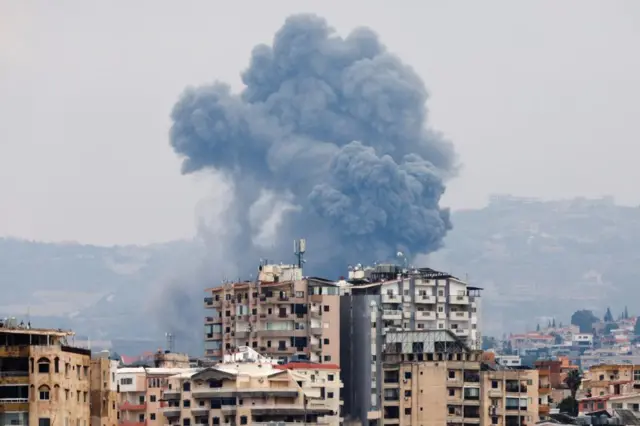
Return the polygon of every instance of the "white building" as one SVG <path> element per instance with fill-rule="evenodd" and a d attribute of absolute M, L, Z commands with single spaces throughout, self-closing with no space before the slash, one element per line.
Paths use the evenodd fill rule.
<path fill-rule="evenodd" d="M 522 365 L 520 356 L 516 355 L 497 355 L 495 358 L 496 363 L 502 366 L 513 367 L 519 367 Z"/>

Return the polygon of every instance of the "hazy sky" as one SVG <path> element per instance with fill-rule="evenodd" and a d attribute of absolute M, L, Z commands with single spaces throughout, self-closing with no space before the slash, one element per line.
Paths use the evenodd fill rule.
<path fill-rule="evenodd" d="M 623 204 L 640 204 L 639 129 L 640 69 L 640 1 L 435 2 L 331 1 L 208 2 L 200 1 L 52 1 L 0 0 L 0 234 L 40 240 L 72 240 L 99 244 L 146 243 L 191 236 L 194 232 L 194 213 L 197 202 L 216 190 L 214 178 L 180 176 L 179 162 L 168 145 L 169 112 L 183 88 L 220 79 L 240 88 L 239 72 L 247 66 L 250 51 L 255 44 L 270 41 L 289 13 L 314 12 L 326 17 L 341 35 L 358 26 L 367 25 L 379 33 L 384 43 L 421 74 L 431 94 L 429 106 L 432 125 L 453 140 L 464 166 L 461 175 L 449 187 L 444 204 L 457 208 L 483 206 L 489 194 L 502 193 L 550 198 L 612 194 Z"/>

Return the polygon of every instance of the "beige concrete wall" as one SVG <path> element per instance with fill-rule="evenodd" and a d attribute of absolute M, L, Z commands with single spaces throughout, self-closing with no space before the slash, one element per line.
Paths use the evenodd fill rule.
<path fill-rule="evenodd" d="M 49 418 L 52 426 L 90 426 L 90 356 L 64 351 L 58 346 L 30 346 L 30 361 L 33 365 L 30 375 L 30 394 L 29 421 L 31 425 L 38 425 L 40 418 Z M 39 361 L 49 361 L 49 373 L 39 373 Z M 49 390 L 50 399 L 46 401 L 40 400 L 40 391 Z"/>
<path fill-rule="evenodd" d="M 112 391 L 110 386 L 112 373 L 111 368 L 111 361 L 107 358 L 91 359 L 90 377 L 91 401 L 91 426 L 116 426 L 118 423 L 118 397 L 117 392 Z"/>

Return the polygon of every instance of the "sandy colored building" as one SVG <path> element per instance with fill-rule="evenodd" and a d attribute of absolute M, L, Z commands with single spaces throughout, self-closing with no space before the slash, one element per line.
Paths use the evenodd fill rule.
<path fill-rule="evenodd" d="M 135 367 L 131 368 L 121 368 L 117 370 L 116 377 L 119 394 L 119 424 L 123 426 L 162 426 L 165 422 L 160 409 L 166 404 L 163 400 L 163 393 L 168 387 L 168 378 L 174 375 L 183 373 L 192 370 L 179 368 L 156 368 Z"/>
<path fill-rule="evenodd" d="M 0 425 L 33 426 L 90 426 L 90 351 L 72 346 L 67 341 L 74 333 L 59 330 L 35 329 L 10 320 L 0 325 Z"/>
<path fill-rule="evenodd" d="M 169 378 L 169 388 L 163 393 L 168 405 L 162 409 L 167 424 L 177 426 L 205 424 L 218 425 L 228 424 L 265 426 L 269 424 L 279 424 L 300 423 L 326 425 L 340 425 L 339 413 L 340 407 L 339 397 L 340 385 L 338 364 L 314 364 L 296 363 L 279 366 L 250 362 L 248 363 L 225 363 L 196 372 L 186 372 Z"/>
<path fill-rule="evenodd" d="M 584 372 L 580 391 L 578 395 L 579 413 L 584 414 L 606 409 L 628 409 L 639 413 L 638 405 L 640 382 L 640 366 L 629 364 L 613 364 L 611 365 L 597 365 Z"/>
<path fill-rule="evenodd" d="M 247 346 L 266 356 L 285 362 L 293 360 L 307 360 L 313 362 L 340 363 L 340 332 L 339 289 L 335 283 L 319 278 L 302 278 L 302 268 L 292 265 L 260 265 L 257 282 L 226 283 L 219 287 L 206 290 L 210 294 L 205 299 L 205 307 L 211 312 L 205 319 L 205 355 L 211 359 L 221 361 L 225 355 L 242 346 Z"/>
<path fill-rule="evenodd" d="M 119 362 L 109 358 L 109 352 L 105 351 L 94 355 L 91 361 L 90 374 L 91 422 L 91 426 L 116 426 L 118 423 L 118 394 L 116 374 Z"/>
<path fill-rule="evenodd" d="M 495 370 L 487 369 L 481 373 L 482 400 L 482 425 L 516 426 L 527 425 L 532 425 L 539 421 L 539 375 L 537 370 L 496 368 Z"/>

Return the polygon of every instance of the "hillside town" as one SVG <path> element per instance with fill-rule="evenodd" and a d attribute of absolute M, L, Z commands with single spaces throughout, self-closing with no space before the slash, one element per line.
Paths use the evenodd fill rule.
<path fill-rule="evenodd" d="M 152 426 L 273 425 L 315 424 L 328 425 L 463 425 L 640 424 L 640 352 L 637 348 L 637 320 L 625 309 L 615 320 L 609 309 L 602 321 L 586 310 L 574 313 L 571 324 L 563 325 L 553 319 L 531 331 L 498 339 L 482 336 L 481 303 L 483 290 L 443 271 L 397 264 L 355 265 L 340 280 L 303 276 L 304 239 L 300 241 L 297 265 L 260 263 L 255 280 L 228 282 L 205 290 L 204 305 L 204 325 L 203 353 L 186 355 L 173 351 L 172 335 L 167 335 L 167 347 L 130 357 L 76 343 L 73 331 L 41 329 L 27 321 L 7 317 L 0 322 L 0 424 L 22 426 Z"/>

